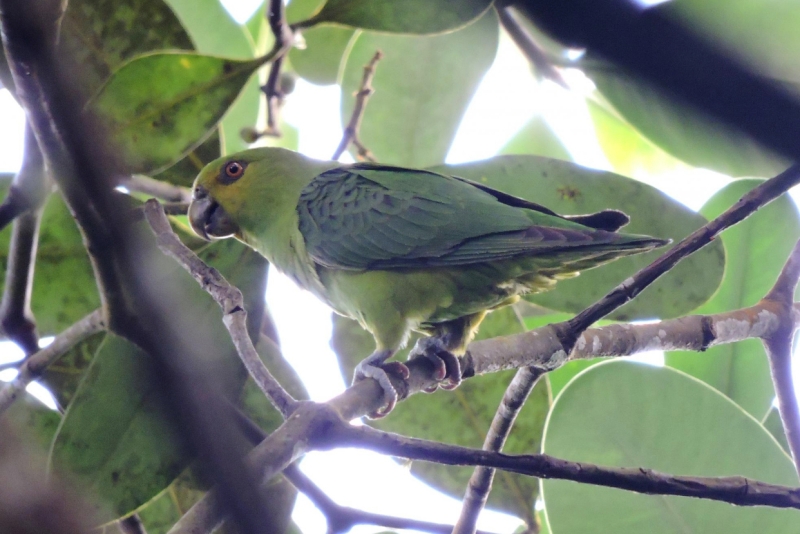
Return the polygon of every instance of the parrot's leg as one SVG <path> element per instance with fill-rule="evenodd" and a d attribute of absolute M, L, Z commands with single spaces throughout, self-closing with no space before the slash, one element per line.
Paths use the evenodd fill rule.
<path fill-rule="evenodd" d="M 386 370 L 399 374 L 404 380 L 408 378 L 410 373 L 407 367 L 402 362 L 393 362 L 385 363 L 385 361 L 393 355 L 396 350 L 388 349 L 374 351 L 369 357 L 362 361 L 356 366 L 354 376 L 354 383 L 365 378 L 371 378 L 377 381 L 383 390 L 384 394 L 385 403 L 384 407 L 369 415 L 370 418 L 382 418 L 392 411 L 398 400 L 398 393 L 392 384 Z"/>
<path fill-rule="evenodd" d="M 434 364 L 434 377 L 439 381 L 449 380 L 437 386 L 445 389 L 453 389 L 459 385 L 462 379 L 461 365 L 458 356 L 463 355 L 468 344 L 474 336 L 478 327 L 485 316 L 487 312 L 480 312 L 436 325 L 432 337 L 420 338 L 409 354 L 409 359 L 416 357 L 425 357 Z M 436 386 L 425 391 L 431 392 L 436 390 Z"/>

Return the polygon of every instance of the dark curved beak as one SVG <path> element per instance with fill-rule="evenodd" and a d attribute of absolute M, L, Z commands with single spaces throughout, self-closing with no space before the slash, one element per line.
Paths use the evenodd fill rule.
<path fill-rule="evenodd" d="M 206 240 L 220 239 L 233 236 L 239 229 L 220 205 L 211 197 L 203 186 L 197 186 L 194 190 L 188 213 L 188 218 L 192 228 L 198 236 Z"/>

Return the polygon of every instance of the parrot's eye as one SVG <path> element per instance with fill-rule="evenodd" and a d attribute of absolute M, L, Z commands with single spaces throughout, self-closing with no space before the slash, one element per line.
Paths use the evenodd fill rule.
<path fill-rule="evenodd" d="M 246 164 L 238 161 L 231 161 L 226 163 L 221 174 L 221 181 L 224 183 L 231 183 L 236 180 L 242 176 L 245 170 Z"/>

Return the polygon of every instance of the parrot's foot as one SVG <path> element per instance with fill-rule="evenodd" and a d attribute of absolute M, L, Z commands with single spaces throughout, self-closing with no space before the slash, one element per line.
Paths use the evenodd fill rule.
<path fill-rule="evenodd" d="M 434 364 L 434 378 L 440 383 L 430 388 L 425 389 L 426 392 L 434 392 L 439 387 L 450 390 L 455 388 L 461 383 L 462 375 L 459 358 L 449 351 L 445 343 L 439 336 L 420 338 L 417 342 L 409 354 L 409 360 L 415 357 L 424 357 Z"/>
<path fill-rule="evenodd" d="M 357 365 L 355 369 L 354 379 L 354 383 L 367 378 L 371 378 L 377 381 L 383 390 L 384 394 L 384 406 L 367 416 L 373 419 L 385 417 L 392 411 L 398 400 L 398 393 L 392 384 L 387 372 L 390 372 L 398 375 L 405 381 L 410 375 L 409 371 L 405 364 L 398 362 L 392 362 L 384 363 L 386 359 L 392 356 L 395 351 L 388 350 L 376 351 Z"/>

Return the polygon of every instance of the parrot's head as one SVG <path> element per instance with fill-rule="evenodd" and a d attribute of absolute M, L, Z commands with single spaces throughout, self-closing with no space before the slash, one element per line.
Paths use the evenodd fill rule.
<path fill-rule="evenodd" d="M 246 234 L 253 235 L 268 229 L 272 221 L 294 212 L 301 191 L 316 175 L 333 166 L 333 162 L 323 162 L 312 160 L 289 150 L 278 148 L 257 148 L 222 157 L 208 164 L 199 174 L 194 182 L 188 215 L 191 226 L 198 235 L 206 240 L 219 239 L 235 236 L 241 238 Z"/>

